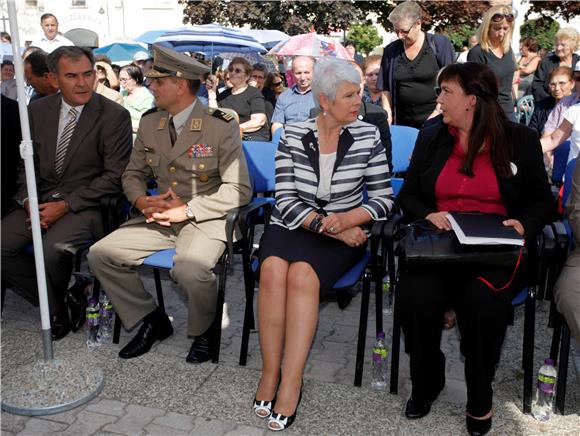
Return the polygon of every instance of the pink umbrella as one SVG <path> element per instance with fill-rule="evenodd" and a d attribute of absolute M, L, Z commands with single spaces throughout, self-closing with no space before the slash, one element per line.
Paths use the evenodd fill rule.
<path fill-rule="evenodd" d="M 269 55 L 286 56 L 294 56 L 301 55 L 315 57 L 334 57 L 348 60 L 352 60 L 352 58 L 346 49 L 338 42 L 328 37 L 312 33 L 308 33 L 290 37 L 289 39 L 280 42 L 268 52 Z"/>

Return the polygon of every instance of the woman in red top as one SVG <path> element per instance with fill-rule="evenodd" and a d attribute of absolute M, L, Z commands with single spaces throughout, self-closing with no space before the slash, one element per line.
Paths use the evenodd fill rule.
<path fill-rule="evenodd" d="M 407 175 L 399 195 L 400 205 L 408 221 L 427 219 L 440 229 L 452 230 L 446 215 L 452 211 L 472 211 L 498 213 L 506 216 L 504 225 L 514 227 L 519 234 L 532 238 L 549 220 L 553 203 L 543 164 L 540 144 L 536 133 L 522 125 L 510 122 L 497 102 L 498 84 L 494 73 L 486 64 L 467 63 L 447 66 L 439 76 L 437 93 L 443 122 L 422 129 L 418 137 Z M 445 358 L 440 349 L 441 329 L 445 310 L 451 306 L 456 312 L 461 338 L 461 351 L 465 358 L 465 376 L 467 388 L 466 422 L 468 432 L 473 435 L 485 434 L 491 429 L 493 392 L 491 386 L 510 315 L 510 300 L 522 289 L 525 267 L 519 267 L 511 284 L 500 291 L 494 291 L 477 277 L 484 277 L 498 290 L 511 280 L 515 267 L 480 265 L 460 268 L 456 265 L 401 272 L 399 302 L 400 313 L 410 360 L 412 392 L 404 413 L 408 419 L 419 419 L 429 413 L 431 405 L 445 385 Z"/>

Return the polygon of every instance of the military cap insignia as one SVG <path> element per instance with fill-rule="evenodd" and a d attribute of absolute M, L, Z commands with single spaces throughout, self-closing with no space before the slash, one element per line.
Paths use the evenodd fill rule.
<path fill-rule="evenodd" d="M 165 128 L 167 121 L 167 117 L 162 117 L 164 118 L 160 118 L 158 125 L 157 130 L 163 130 Z"/>
<path fill-rule="evenodd" d="M 230 123 L 234 118 L 231 114 L 224 112 L 218 109 L 208 109 L 208 113 L 213 116 L 223 121 Z"/>
<path fill-rule="evenodd" d="M 202 125 L 202 119 L 197 119 L 197 118 L 191 120 L 190 129 L 190 131 L 197 131 L 197 132 L 201 131 Z"/>

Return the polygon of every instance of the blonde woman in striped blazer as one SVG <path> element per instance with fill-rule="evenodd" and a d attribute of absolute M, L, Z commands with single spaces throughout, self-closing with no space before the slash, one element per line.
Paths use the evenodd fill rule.
<path fill-rule="evenodd" d="M 276 154 L 276 205 L 271 222 L 264 233 L 261 243 L 260 289 L 258 303 L 260 341 L 263 364 L 262 375 L 254 402 L 254 411 L 260 418 L 268 418 L 268 429 L 283 430 L 293 423 L 300 402 L 303 371 L 317 326 L 320 295 L 327 293 L 341 276 L 360 259 L 366 249 L 367 235 L 362 226 L 373 221 L 386 219 L 393 205 L 392 192 L 386 154 L 376 127 L 358 120 L 357 115 L 361 103 L 359 72 L 346 61 L 332 59 L 318 62 L 315 67 L 311 91 L 321 112 L 316 118 L 286 126 Z M 365 201 L 364 188 L 369 196 Z"/>

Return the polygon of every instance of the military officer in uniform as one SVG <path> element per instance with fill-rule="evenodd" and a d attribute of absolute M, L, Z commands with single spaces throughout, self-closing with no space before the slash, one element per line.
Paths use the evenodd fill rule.
<path fill-rule="evenodd" d="M 119 353 L 120 358 L 133 358 L 148 352 L 153 344 L 170 336 L 174 332 L 169 318 L 156 304 L 144 287 L 135 269 L 147 256 L 162 249 L 175 248 L 174 266 L 170 273 L 188 299 L 188 335 L 195 338 L 186 360 L 191 363 L 200 363 L 209 360 L 212 338 L 208 331 L 215 316 L 217 293 L 217 284 L 213 269 L 225 249 L 226 233 L 225 217 L 230 210 L 248 203 L 251 197 L 252 191 L 237 122 L 229 115 L 219 110 L 208 109 L 196 99 L 200 75 L 209 71 L 208 67 L 187 56 L 161 46 L 154 46 L 154 67 L 145 75 L 151 79 L 150 89 L 155 98 L 155 109 L 143 115 L 129 163 L 122 177 L 123 189 L 128 199 L 141 214 L 93 246 L 88 255 L 90 268 L 106 290 L 125 327 L 131 329 L 143 319 L 143 323 L 137 334 Z M 159 195 L 147 196 L 147 182 L 156 179 Z"/>

